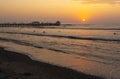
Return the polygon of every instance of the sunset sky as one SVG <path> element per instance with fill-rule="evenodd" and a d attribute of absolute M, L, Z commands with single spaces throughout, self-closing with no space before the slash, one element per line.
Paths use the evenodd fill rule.
<path fill-rule="evenodd" d="M 83 23 L 82 19 L 83 20 L 87 23 L 98 24 L 109 24 L 120 23 L 120 1 L 118 0 L 0 0 L 0 22 L 28 22 L 37 20 L 40 21 L 54 21 L 59 20 L 63 22 L 61 23 Z"/>

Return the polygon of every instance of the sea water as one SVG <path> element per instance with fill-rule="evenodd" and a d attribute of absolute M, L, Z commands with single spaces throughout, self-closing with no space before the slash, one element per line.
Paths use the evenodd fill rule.
<path fill-rule="evenodd" d="M 75 25 L 69 26 L 63 25 L 61 26 L 57 26 L 41 28 L 37 27 L 37 29 L 34 25 L 34 27 L 0 27 L 0 46 L 6 48 L 6 50 L 15 51 L 19 53 L 21 53 L 29 55 L 32 59 L 57 65 L 70 68 L 87 74 L 95 75 L 104 77 L 108 79 L 120 79 L 120 31 L 120 25 Z"/>

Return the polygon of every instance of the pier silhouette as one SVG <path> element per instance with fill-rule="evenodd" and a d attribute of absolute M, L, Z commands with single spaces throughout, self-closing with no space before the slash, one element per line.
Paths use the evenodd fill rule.
<path fill-rule="evenodd" d="M 0 27 L 6 27 L 4 26 L 8 27 L 21 26 L 39 26 L 37 27 L 42 26 L 60 26 L 61 24 L 61 22 L 59 21 L 54 22 L 56 23 L 44 22 L 34 21 L 30 23 L 2 23 L 1 22 Z"/>

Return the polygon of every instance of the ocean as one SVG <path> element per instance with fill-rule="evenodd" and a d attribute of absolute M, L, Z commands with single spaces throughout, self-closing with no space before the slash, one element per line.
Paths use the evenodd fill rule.
<path fill-rule="evenodd" d="M 25 54 L 29 56 L 34 60 L 40 61 L 65 67 L 73 69 L 77 71 L 81 71 L 81 72 L 93 75 L 105 77 L 107 79 L 120 79 L 120 31 L 120 25 L 94 25 L 90 24 L 92 25 L 72 25 L 52 26 L 47 26 L 43 28 L 41 27 L 0 27 L 0 47 L 4 47 L 6 50 L 13 51 L 20 53 Z"/>

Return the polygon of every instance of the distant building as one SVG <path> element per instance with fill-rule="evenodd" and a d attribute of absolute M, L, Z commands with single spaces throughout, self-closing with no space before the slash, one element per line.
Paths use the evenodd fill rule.
<path fill-rule="evenodd" d="M 60 21 L 56 21 L 55 25 L 56 24 L 58 26 L 62 25 L 61 24 L 61 22 Z"/>

